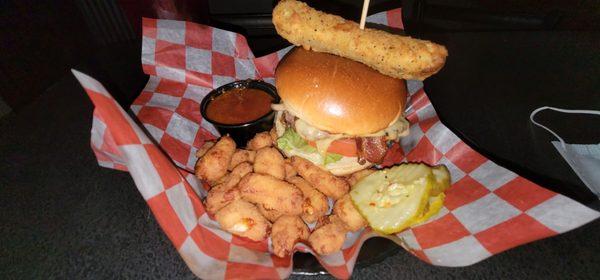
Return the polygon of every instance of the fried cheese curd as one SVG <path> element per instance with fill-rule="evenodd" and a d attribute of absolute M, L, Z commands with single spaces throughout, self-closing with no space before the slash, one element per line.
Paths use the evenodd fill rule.
<path fill-rule="evenodd" d="M 280 257 L 283 257 L 291 254 L 296 243 L 303 240 L 307 240 L 310 234 L 308 226 L 297 216 L 284 215 L 279 218 L 273 223 L 271 235 L 274 254 Z"/>
<path fill-rule="evenodd" d="M 344 179 L 335 176 L 331 173 L 318 167 L 306 159 L 296 156 L 291 156 L 291 163 L 301 177 L 307 181 L 318 190 L 327 196 L 336 200 L 349 192 L 349 184 Z"/>
<path fill-rule="evenodd" d="M 279 35 L 295 45 L 319 52 L 324 52 L 348 58 L 365 64 L 384 74 L 400 79 L 415 79 L 422 80 L 436 73 L 443 67 L 448 53 L 445 47 L 432 42 L 394 34 L 371 28 L 360 29 L 358 24 L 335 15 L 325 13 L 314 9 L 302 2 L 294 0 L 283 0 L 278 3 L 273 11 L 273 23 Z"/>
<path fill-rule="evenodd" d="M 349 186 L 353 186 L 359 181 L 363 178 L 368 176 L 375 172 L 375 170 L 371 169 L 364 169 L 351 174 L 346 180 L 351 185 Z"/>
<path fill-rule="evenodd" d="M 226 175 L 228 170 L 229 165 L 236 148 L 236 145 L 232 138 L 228 136 L 223 136 L 211 147 L 205 153 L 197 162 L 195 168 L 195 173 L 198 178 L 206 181 L 210 184 L 216 181 Z"/>
<path fill-rule="evenodd" d="M 257 206 L 260 212 L 265 218 L 271 222 L 275 222 L 279 217 L 283 216 L 283 213 L 275 209 L 269 209 L 265 208 L 262 204 L 257 204 Z"/>
<path fill-rule="evenodd" d="M 347 231 L 341 220 L 335 215 L 320 217 L 316 227 L 310 235 L 308 241 L 314 251 L 321 255 L 328 255 L 341 250 L 342 247 L 345 240 Z"/>
<path fill-rule="evenodd" d="M 205 202 L 207 212 L 211 214 L 215 214 L 219 210 L 231 202 L 242 197 L 237 186 L 242 177 L 251 172 L 252 172 L 252 165 L 246 162 L 240 164 L 235 168 L 233 169 L 231 173 L 226 176 L 228 179 L 224 182 L 213 187 L 209 190 Z"/>
<path fill-rule="evenodd" d="M 229 165 L 229 170 L 233 170 L 235 167 L 241 163 L 246 162 L 252 163 L 254 162 L 255 154 L 257 152 L 254 151 L 241 149 L 237 149 L 232 156 L 232 158 Z"/>
<path fill-rule="evenodd" d="M 367 226 L 368 224 L 367 222 L 358 211 L 353 204 L 349 194 L 346 194 L 341 198 L 336 201 L 333 209 L 333 213 L 338 216 L 348 230 L 354 232 L 359 230 Z"/>
<path fill-rule="evenodd" d="M 345 239 L 345 234 L 350 230 L 357 230 L 362 223 L 347 196 L 349 185 L 346 181 L 353 177 L 359 177 L 358 172 L 346 178 L 337 177 L 301 158 L 286 158 L 272 146 L 272 139 L 269 133 L 263 133 L 250 140 L 254 150 L 244 149 L 236 149 L 235 144 L 229 136 L 224 136 L 214 142 L 207 142 L 197 153 L 196 176 L 210 183 L 211 187 L 204 202 L 205 209 L 220 225 L 227 232 L 256 241 L 271 237 L 274 255 L 282 257 L 292 254 L 296 242 L 307 241 L 318 254 L 330 254 L 340 249 Z M 329 209 L 328 196 L 338 200 L 331 215 L 327 216 Z M 307 225 L 316 222 L 316 226 L 312 233 Z"/>
<path fill-rule="evenodd" d="M 300 215 L 302 212 L 303 194 L 299 189 L 292 184 L 276 178 L 272 176 L 255 173 L 252 173 L 245 176 L 239 183 L 239 188 L 243 199 L 256 204 L 260 204 L 267 209 L 275 209 L 283 214 L 292 215 Z"/>
<path fill-rule="evenodd" d="M 307 223 L 313 223 L 326 214 L 329 208 L 327 197 L 309 184 L 307 181 L 299 177 L 292 177 L 287 179 L 287 181 L 293 184 L 301 190 L 304 196 L 304 201 L 302 205 L 302 211 L 301 218 Z"/>
<path fill-rule="evenodd" d="M 273 146 L 273 140 L 270 133 L 268 132 L 263 132 L 256 134 L 255 137 L 248 141 L 247 145 L 247 149 L 251 150 L 256 151 L 262 148 L 269 147 Z"/>
<path fill-rule="evenodd" d="M 246 201 L 239 199 L 228 204 L 217 212 L 215 215 L 216 220 L 225 231 L 256 241 L 261 241 L 268 237 L 271 227 L 271 223 L 261 215 L 256 206 Z"/>
<path fill-rule="evenodd" d="M 282 180 L 286 177 L 285 162 L 283 157 L 280 152 L 276 149 L 271 147 L 264 147 L 256 151 L 256 155 L 254 161 L 254 172 L 263 174 L 270 175 L 278 179 Z"/>

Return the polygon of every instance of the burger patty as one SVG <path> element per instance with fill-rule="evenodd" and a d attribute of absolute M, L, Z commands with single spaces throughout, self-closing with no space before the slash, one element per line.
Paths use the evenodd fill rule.
<path fill-rule="evenodd" d="M 357 149 L 358 153 L 359 163 L 364 163 L 364 160 L 374 163 L 381 163 L 386 153 L 388 148 L 386 142 L 385 137 L 359 137 L 355 139 L 356 141 Z"/>

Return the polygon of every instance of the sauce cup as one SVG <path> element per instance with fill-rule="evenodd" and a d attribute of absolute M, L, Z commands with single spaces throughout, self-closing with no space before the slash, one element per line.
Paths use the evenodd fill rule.
<path fill-rule="evenodd" d="M 269 112 L 257 119 L 239 124 L 226 124 L 218 122 L 209 118 L 206 112 L 210 102 L 222 94 L 229 90 L 237 88 L 239 89 L 248 88 L 261 90 L 273 97 L 272 103 L 279 103 L 280 99 L 274 86 L 261 80 L 249 80 L 241 80 L 226 84 L 210 92 L 201 102 L 200 108 L 203 119 L 211 123 L 218 131 L 222 135 L 229 134 L 236 143 L 238 147 L 245 147 L 248 141 L 254 137 L 257 133 L 270 130 L 272 128 L 275 114 L 274 110 L 269 110 Z"/>

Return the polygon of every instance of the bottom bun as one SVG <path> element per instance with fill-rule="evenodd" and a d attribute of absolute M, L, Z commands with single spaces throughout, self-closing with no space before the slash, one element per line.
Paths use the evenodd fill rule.
<path fill-rule="evenodd" d="M 314 164 L 330 172 L 336 176 L 341 176 L 348 175 L 361 170 L 371 167 L 374 164 L 366 161 L 365 164 L 360 164 L 357 157 L 351 157 L 343 156 L 340 160 L 333 163 L 330 163 L 324 166 L 322 164 L 322 160 L 321 156 L 317 153 L 312 153 L 308 154 L 296 149 L 293 149 L 288 151 L 280 150 L 287 156 L 285 157 L 297 156 L 301 157 L 310 161 Z"/>

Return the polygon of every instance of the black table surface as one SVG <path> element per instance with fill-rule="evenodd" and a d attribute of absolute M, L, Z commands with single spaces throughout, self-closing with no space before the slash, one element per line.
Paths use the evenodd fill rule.
<path fill-rule="evenodd" d="M 65 77 L 43 94 L 41 98 L 17 114 L 12 114 L 0 121 L 0 278 L 130 278 L 189 279 L 195 278 L 159 227 L 128 174 L 98 167 L 89 143 L 93 107 L 81 88 L 68 72 Z M 528 32 L 524 33 L 474 33 L 426 35 L 446 44 L 451 52 L 448 64 L 440 74 L 426 82 L 426 89 L 443 122 L 479 150 L 519 173 L 549 188 L 559 187 L 566 191 L 578 189 L 569 195 L 594 206 L 586 197 L 583 185 L 548 143 L 552 138 L 528 124 L 528 114 L 534 107 L 545 105 L 579 108 L 598 108 L 597 76 L 599 72 L 593 56 L 598 40 L 597 34 Z M 355 269 L 353 277 L 358 279 L 503 278 L 563 278 L 594 279 L 600 272 L 600 244 L 597 234 L 600 230 L 598 220 L 573 231 L 512 249 L 468 267 L 458 268 L 435 267 L 422 262 L 403 250 L 376 264 Z M 139 45 L 120 53 L 119 59 L 108 60 L 102 57 L 84 62 L 76 67 L 100 79 L 126 105 L 143 84 L 143 75 L 139 75 Z M 580 118 L 566 118 L 549 115 L 539 117 L 556 124 L 569 142 L 597 141 L 592 130 L 581 124 L 596 121 Z M 96 71 L 96 66 L 107 62 L 112 68 L 106 71 Z M 296 279 L 329 277 L 330 276 L 292 276 Z M 572 127 L 584 132 L 569 132 Z"/>
<path fill-rule="evenodd" d="M 447 33 L 427 34 L 425 37 L 448 46 L 449 55 L 445 68 L 425 82 L 425 89 L 444 123 L 470 145 L 500 164 L 545 187 L 564 194 L 586 204 L 598 207 L 598 198 L 585 186 L 550 142 L 557 140 L 548 132 L 532 124 L 529 117 L 532 111 L 543 106 L 549 106 L 568 109 L 600 110 L 600 32 L 490 32 L 486 33 Z M 600 144 L 600 115 L 575 115 L 543 111 L 536 116 L 536 120 L 557 132 L 567 143 L 588 144 Z"/>

